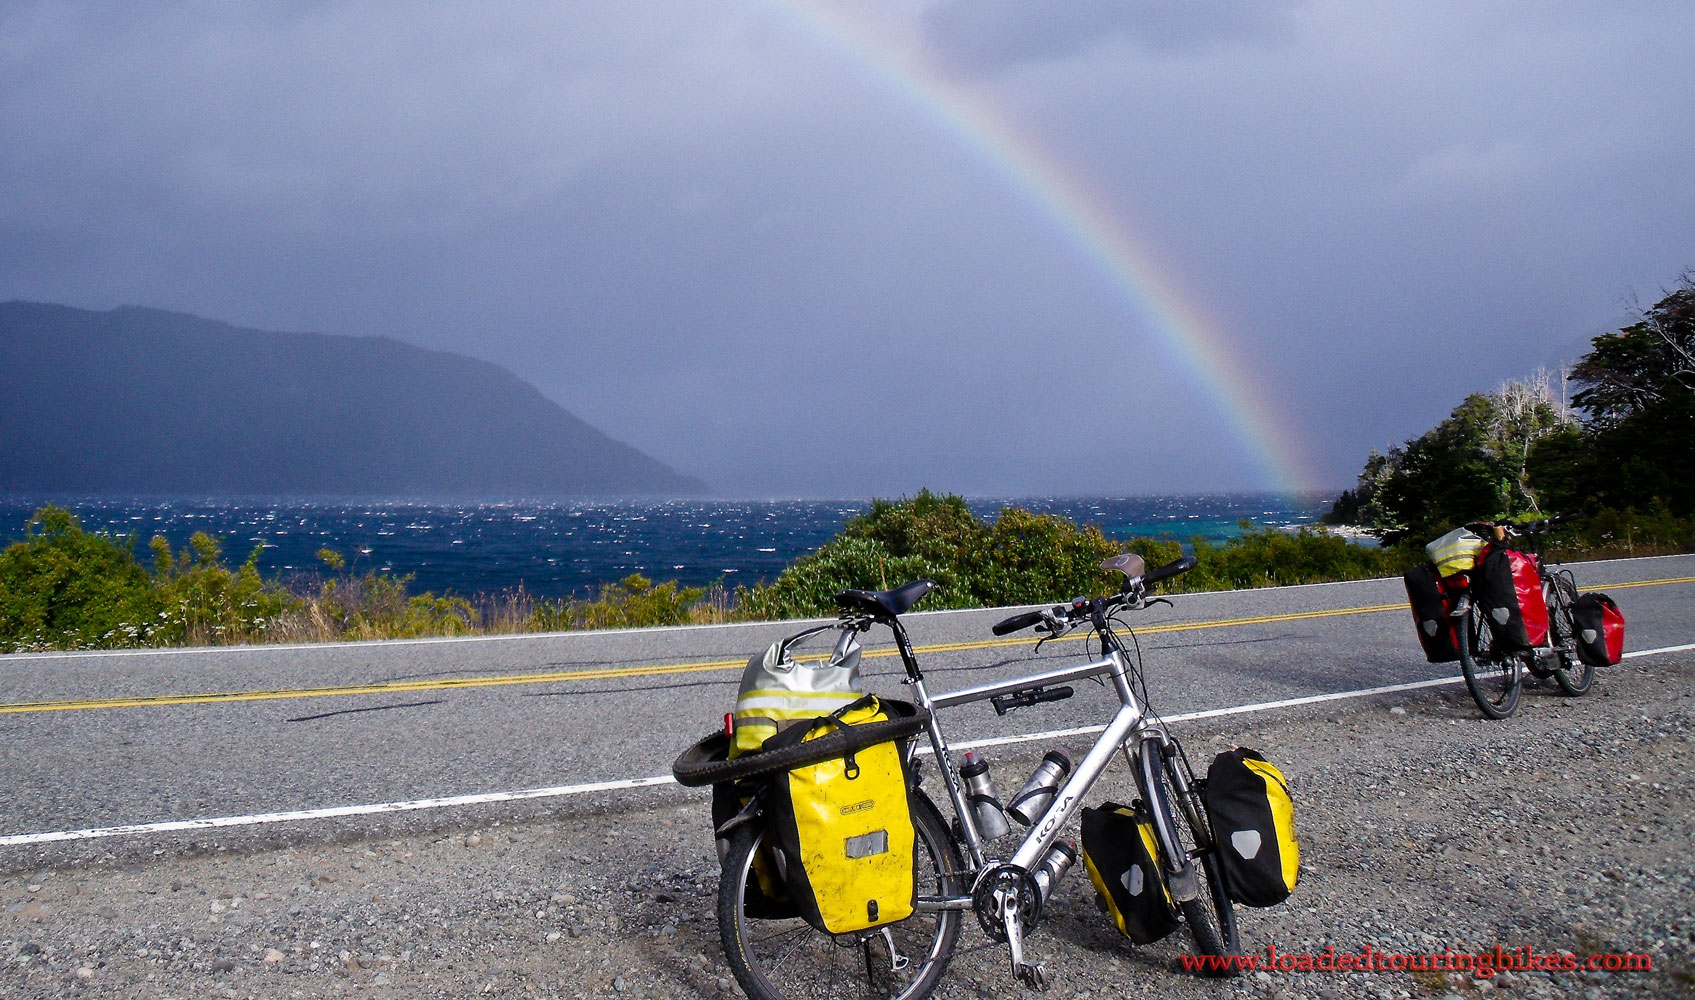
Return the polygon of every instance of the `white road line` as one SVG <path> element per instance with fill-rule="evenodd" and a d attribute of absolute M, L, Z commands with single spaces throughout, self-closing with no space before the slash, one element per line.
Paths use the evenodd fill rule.
<path fill-rule="evenodd" d="M 674 784 L 671 775 L 415 800 L 245 815 L 27 834 L 0 836 L 0 847 L 19 846 L 110 837 L 238 827 L 548 798 Z M 1449 677 L 1185 713 L 1163 717 L 1169 723 L 1244 714 L 1450 685 L 1463 682 L 1461 677 Z M 1105 726 L 1091 726 L 1015 736 L 956 743 L 950 749 L 959 750 L 1016 744 L 1100 733 Z M 1695 650 L 1694 643 L 1624 653 L 1625 658 Z"/>
<path fill-rule="evenodd" d="M 0 846 L 14 846 L 137 834 L 201 830 L 419 810 L 554 797 L 603 791 L 619 790 L 673 783 L 674 779 L 668 775 L 647 778 L 625 779 L 582 784 L 394 802 L 154 823 L 0 837 Z"/>
<path fill-rule="evenodd" d="M 1695 650 L 1695 643 L 1622 653 L 1622 657 L 1627 659 L 1655 654 Z"/>

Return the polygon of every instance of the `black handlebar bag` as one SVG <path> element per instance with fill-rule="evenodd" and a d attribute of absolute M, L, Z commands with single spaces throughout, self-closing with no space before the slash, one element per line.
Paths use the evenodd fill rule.
<path fill-rule="evenodd" d="M 1584 663 L 1596 666 L 1616 665 L 1622 659 L 1625 625 L 1624 616 L 1615 601 L 1604 593 L 1585 593 L 1572 604 L 1572 614 L 1577 632 L 1577 652 Z"/>
<path fill-rule="evenodd" d="M 1149 944 L 1165 938 L 1178 927 L 1178 915 L 1156 857 L 1156 843 L 1150 813 L 1139 799 L 1131 807 L 1109 802 L 1098 808 L 1083 808 L 1081 816 L 1081 843 L 1084 863 L 1096 890 L 1119 930 L 1135 944 Z"/>
<path fill-rule="evenodd" d="M 1442 584 L 1437 567 L 1426 561 L 1405 572 L 1404 580 L 1419 640 L 1429 663 L 1455 662 L 1459 657 L 1452 616 L 1454 598 Z"/>

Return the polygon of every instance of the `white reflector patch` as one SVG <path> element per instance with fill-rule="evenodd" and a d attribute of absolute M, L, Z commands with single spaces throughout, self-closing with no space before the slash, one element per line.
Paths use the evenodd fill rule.
<path fill-rule="evenodd" d="M 1594 643 L 1598 636 L 1598 632 L 1593 629 L 1582 629 L 1581 634 L 1582 638 L 1585 643 Z"/>
<path fill-rule="evenodd" d="M 846 856 L 851 859 L 863 858 L 888 853 L 888 833 L 884 830 L 878 830 L 846 839 Z"/>
<path fill-rule="evenodd" d="M 1145 879 L 1140 865 L 1132 865 L 1121 877 L 1121 882 L 1132 897 L 1140 896 L 1145 886 Z"/>
<path fill-rule="evenodd" d="M 1511 613 L 1509 608 L 1495 608 L 1490 611 L 1490 616 L 1499 624 L 1505 625 L 1509 619 Z"/>
<path fill-rule="evenodd" d="M 1232 832 L 1230 839 L 1231 845 L 1239 856 L 1246 860 L 1250 860 L 1257 856 L 1262 845 L 1261 832 L 1251 829 Z"/>
<path fill-rule="evenodd" d="M 1432 620 L 1424 620 L 1420 625 L 1427 636 L 1434 637 L 1437 633 L 1438 623 Z"/>

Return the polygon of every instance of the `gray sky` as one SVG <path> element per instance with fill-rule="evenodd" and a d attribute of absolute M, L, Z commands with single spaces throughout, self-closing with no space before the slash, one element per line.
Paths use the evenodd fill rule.
<path fill-rule="evenodd" d="M 1221 347 L 1269 406 L 1294 478 L 1315 486 L 1349 485 L 1366 451 L 1423 431 L 1468 393 L 1573 357 L 1695 264 L 1695 5 L 1681 2 L 1414 3 L 947 0 L 822 5 L 794 2 L 67 4 L 12 0 L 0 8 L 0 299 L 165 307 L 259 328 L 385 335 L 506 365 L 587 421 L 734 496 L 901 494 L 925 487 L 978 494 L 1197 491 L 1275 486 L 1278 474 L 1143 304 L 1126 298 L 1086 244 L 938 102 L 937 79 L 968 97 L 995 126 L 1081 180 L 1086 198 L 1147 255 L 1147 266 L 1210 317 Z"/>

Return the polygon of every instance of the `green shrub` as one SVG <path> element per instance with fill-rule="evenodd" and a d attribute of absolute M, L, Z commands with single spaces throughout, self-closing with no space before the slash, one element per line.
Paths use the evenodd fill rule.
<path fill-rule="evenodd" d="M 576 627 L 592 629 L 643 627 L 687 624 L 692 621 L 691 610 L 707 594 L 704 587 L 682 588 L 676 580 L 656 584 L 638 572 L 619 582 L 602 586 L 595 600 L 587 602 L 570 601 L 570 611 Z"/>
<path fill-rule="evenodd" d="M 467 634 L 477 630 L 477 614 L 468 600 L 451 596 L 438 596 L 431 592 L 412 596 L 408 591 L 412 575 L 398 576 L 371 571 L 356 576 L 349 571 L 344 557 L 328 548 L 319 550 L 318 558 L 338 576 L 321 581 L 305 599 L 304 613 L 313 629 L 327 639 L 384 639 Z"/>
<path fill-rule="evenodd" d="M 877 540 L 846 536 L 845 531 L 820 549 L 793 562 L 773 583 L 737 588 L 735 596 L 736 615 L 747 620 L 772 620 L 835 615 L 834 594 L 846 589 L 888 589 L 918 578 L 942 576 L 941 568 L 916 555 L 896 556 Z"/>
<path fill-rule="evenodd" d="M 71 511 L 50 504 L 36 512 L 25 528 L 25 538 L 0 552 L 0 651 L 109 648 L 153 642 L 162 602 L 147 573 L 133 557 L 134 538 L 121 540 L 84 531 Z"/>
<path fill-rule="evenodd" d="M 1061 516 L 1034 513 L 1020 508 L 1003 508 L 987 535 L 988 554 L 971 587 L 973 601 L 980 606 L 1002 606 L 1039 603 L 1104 592 L 1121 582 L 1121 577 L 1101 571 L 1099 563 L 1122 550 L 1119 545 L 1107 539 L 1095 525 L 1080 526 Z"/>
<path fill-rule="evenodd" d="M 150 543 L 154 558 L 153 584 L 163 607 L 159 625 L 151 639 L 156 645 L 207 644 L 261 641 L 285 613 L 299 608 L 302 602 L 275 583 L 263 581 L 256 566 L 263 547 L 256 547 L 241 567 L 232 571 L 223 565 L 220 541 L 205 532 L 195 532 L 185 548 L 173 555 L 167 540 L 156 536 Z"/>
<path fill-rule="evenodd" d="M 1199 566 L 1176 580 L 1177 587 L 1186 590 L 1223 590 L 1372 578 L 1400 574 L 1407 567 L 1408 557 L 1403 549 L 1362 547 L 1321 527 L 1303 527 L 1293 532 L 1241 523 L 1242 534 L 1218 546 L 1198 537 L 1192 543 Z"/>
<path fill-rule="evenodd" d="M 818 550 L 799 559 L 773 581 L 736 591 L 736 611 L 745 618 L 762 620 L 834 615 L 834 595 L 844 589 L 885 590 L 919 578 L 934 579 L 939 587 L 924 602 L 925 609 L 963 608 L 1057 601 L 1084 594 L 1105 592 L 1117 581 L 1099 570 L 1099 562 L 1121 550 L 1094 526 L 1080 526 L 1066 518 L 1005 507 L 992 524 L 975 517 L 961 496 L 938 496 L 925 489 L 915 497 L 900 501 L 875 500 L 869 512 L 848 521 L 840 533 Z"/>
<path fill-rule="evenodd" d="M 1676 516 L 1664 501 L 1655 499 L 1644 513 L 1631 508 L 1623 510 L 1604 508 L 1559 530 L 1546 547 L 1556 558 L 1567 560 L 1613 558 L 1695 552 L 1695 518 Z"/>

